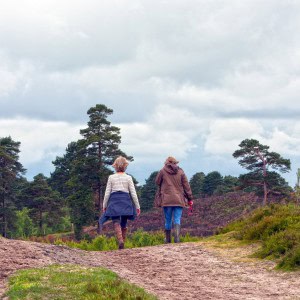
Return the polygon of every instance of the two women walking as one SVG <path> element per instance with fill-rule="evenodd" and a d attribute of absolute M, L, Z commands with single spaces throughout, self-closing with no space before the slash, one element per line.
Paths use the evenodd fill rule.
<path fill-rule="evenodd" d="M 140 215 L 140 206 L 133 181 L 131 176 L 127 175 L 125 171 L 128 165 L 128 161 L 124 157 L 120 156 L 115 161 L 113 165 L 116 173 L 109 176 L 106 188 L 103 205 L 103 214 L 100 220 L 100 226 L 110 219 L 112 220 L 116 236 L 118 241 L 119 249 L 123 249 L 126 236 L 128 220 L 134 220 L 137 215 Z M 183 207 L 193 205 L 191 189 L 183 170 L 178 165 L 178 161 L 173 157 L 168 157 L 163 168 L 158 174 L 156 178 L 156 183 L 159 188 L 161 202 L 159 206 L 163 207 L 165 219 L 165 243 L 171 243 L 171 237 L 172 219 L 173 219 L 175 231 L 174 240 L 176 243 L 180 241 L 180 231 L 181 219 Z"/>

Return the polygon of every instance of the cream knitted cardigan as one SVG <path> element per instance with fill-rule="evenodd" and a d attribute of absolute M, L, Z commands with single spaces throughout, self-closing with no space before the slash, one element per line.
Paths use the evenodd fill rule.
<path fill-rule="evenodd" d="M 117 173 L 109 176 L 106 188 L 103 204 L 103 208 L 106 208 L 108 203 L 109 197 L 112 192 L 115 192 L 120 191 L 130 193 L 132 199 L 135 205 L 136 209 L 140 209 L 140 206 L 133 181 L 131 176 L 125 173 Z"/>

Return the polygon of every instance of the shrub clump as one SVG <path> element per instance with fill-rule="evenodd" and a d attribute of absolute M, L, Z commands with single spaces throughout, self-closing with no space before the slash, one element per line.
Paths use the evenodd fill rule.
<path fill-rule="evenodd" d="M 117 242 L 115 237 L 108 237 L 101 235 L 90 241 L 86 240 L 81 240 L 80 242 L 72 241 L 64 241 L 60 239 L 55 240 L 53 244 L 60 245 L 66 245 L 72 248 L 78 248 L 83 250 L 92 251 L 105 251 L 114 250 L 118 249 Z M 146 232 L 140 229 L 129 235 L 128 236 L 125 243 L 125 248 L 131 248 L 160 245 L 164 243 L 164 233 L 161 231 L 154 233 Z M 190 242 L 200 240 L 196 237 L 192 237 L 188 234 L 181 237 L 181 242 Z"/>
<path fill-rule="evenodd" d="M 260 258 L 280 259 L 276 268 L 288 270 L 300 269 L 300 206 L 295 204 L 281 205 L 277 204 L 261 208 L 256 210 L 248 217 L 237 221 L 230 224 L 221 230 L 220 233 L 233 232 L 233 236 L 237 239 L 251 242 L 254 241 L 262 241 L 262 247 L 253 255 Z"/>

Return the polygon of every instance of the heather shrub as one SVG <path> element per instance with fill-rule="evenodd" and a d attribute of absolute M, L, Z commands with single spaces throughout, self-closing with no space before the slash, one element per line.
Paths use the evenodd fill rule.
<path fill-rule="evenodd" d="M 300 244 L 298 244 L 298 245 L 287 252 L 285 256 L 281 259 L 277 267 L 278 269 L 289 270 L 287 271 L 298 269 L 300 268 Z"/>
<path fill-rule="evenodd" d="M 232 236 L 237 239 L 251 242 L 260 241 L 262 245 L 260 249 L 253 255 L 260 258 L 270 258 L 279 260 L 278 268 L 287 269 L 294 269 L 299 268 L 300 246 L 300 206 L 296 204 L 281 205 L 277 204 L 257 209 L 249 216 L 234 222 L 219 231 L 222 233 L 233 232 Z"/>

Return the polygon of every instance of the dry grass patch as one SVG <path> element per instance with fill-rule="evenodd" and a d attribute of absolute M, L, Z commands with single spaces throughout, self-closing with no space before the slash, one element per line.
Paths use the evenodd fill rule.
<path fill-rule="evenodd" d="M 261 243 L 257 242 L 255 243 L 251 243 L 235 239 L 233 232 L 227 232 L 229 233 L 221 234 L 202 239 L 199 243 L 201 245 L 208 249 L 217 255 L 224 257 L 232 261 L 263 265 L 268 268 L 274 268 L 275 263 L 270 261 L 263 261 L 260 259 L 253 257 L 253 254 L 261 248 Z"/>

